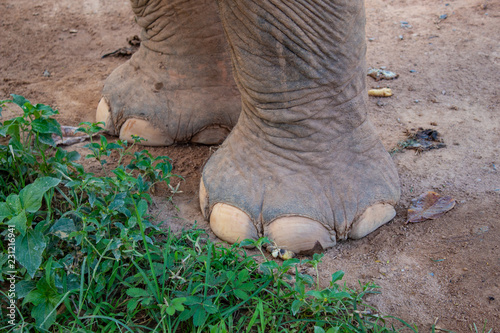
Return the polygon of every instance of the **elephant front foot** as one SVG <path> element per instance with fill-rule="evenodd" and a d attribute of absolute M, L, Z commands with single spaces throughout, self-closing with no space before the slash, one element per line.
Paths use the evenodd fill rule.
<path fill-rule="evenodd" d="M 147 1 L 132 0 L 132 7 L 136 14 L 137 23 L 143 28 L 141 35 L 142 42 L 139 49 L 130 60 L 115 69 L 105 81 L 102 98 L 97 109 L 96 120 L 104 122 L 109 133 L 118 136 L 122 139 L 130 139 L 133 134 L 147 139 L 143 144 L 154 146 L 163 146 L 178 142 L 189 142 L 207 144 L 217 144 L 222 142 L 236 123 L 241 109 L 240 95 L 232 76 L 230 59 L 215 2 Z"/>
<path fill-rule="evenodd" d="M 376 136 L 371 124 L 366 120 L 361 125 L 349 132 L 323 137 L 310 136 L 291 138 L 279 138 L 267 131 L 259 129 L 242 113 L 242 118 L 222 147 L 211 157 L 204 169 L 200 186 L 200 202 L 203 213 L 215 234 L 221 239 L 232 243 L 266 236 L 280 248 L 298 253 L 318 252 L 333 246 L 340 240 L 362 238 L 390 220 L 395 216 L 394 206 L 399 198 L 399 183 L 397 173 L 390 157 Z"/>

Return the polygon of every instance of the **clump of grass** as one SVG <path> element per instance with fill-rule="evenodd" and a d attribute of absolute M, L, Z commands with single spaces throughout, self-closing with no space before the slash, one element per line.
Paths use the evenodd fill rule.
<path fill-rule="evenodd" d="M 317 270 L 323 255 L 315 255 L 309 260 L 288 259 L 279 264 L 265 257 L 262 248 L 268 239 L 250 240 L 228 247 L 210 241 L 204 230 L 193 228 L 176 235 L 154 224 L 147 210 L 152 201 L 150 193 L 159 182 L 169 185 L 173 175 L 171 160 L 166 156 L 154 157 L 146 150 L 132 152 L 132 146 L 143 139 L 136 137 L 131 147 L 125 141 L 110 142 L 102 135 L 95 142 L 92 137 L 101 131 L 100 124 L 82 123 L 80 130 L 90 135 L 91 141 L 87 146 L 90 151 L 86 158 L 96 160 L 101 167 L 103 176 L 88 173 L 77 161 L 81 158 L 77 152 L 64 150 L 54 145 L 53 135 L 61 135 L 60 126 L 52 117 L 58 112 L 43 104 L 33 105 L 22 96 L 13 95 L 13 99 L 0 104 L 13 103 L 21 107 L 23 114 L 0 124 L 0 136 L 8 138 L 8 143 L 0 146 L 0 233 L 2 237 L 0 259 L 0 285 L 7 286 L 10 272 L 15 271 L 15 321 L 3 315 L 0 321 L 0 330 L 6 332 L 227 332 L 388 332 L 396 330 L 385 321 L 393 320 L 416 332 L 416 329 L 401 320 L 383 316 L 363 302 L 363 297 L 377 288 L 374 284 L 361 285 L 358 291 L 339 284 L 344 272 L 333 273 L 329 288 L 320 289 Z M 260 250 L 262 263 L 246 253 L 243 246 L 255 246 Z M 315 269 L 316 277 L 304 274 L 298 268 L 307 264 Z M 112 169 L 106 161 L 113 151 L 118 155 L 118 164 Z M 9 247 L 15 237 L 15 263 L 9 255 Z M 3 300 L 10 302 L 11 296 L 2 289 Z"/>

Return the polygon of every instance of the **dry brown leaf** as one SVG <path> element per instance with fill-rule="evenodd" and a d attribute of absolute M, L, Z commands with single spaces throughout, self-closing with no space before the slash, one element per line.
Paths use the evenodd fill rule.
<path fill-rule="evenodd" d="M 455 200 L 450 196 L 440 196 L 438 193 L 431 191 L 423 194 L 416 198 L 412 199 L 410 207 L 408 210 L 408 217 L 406 223 L 413 222 L 420 222 L 424 221 L 428 219 L 434 219 L 442 215 L 453 208 L 455 205 Z"/>

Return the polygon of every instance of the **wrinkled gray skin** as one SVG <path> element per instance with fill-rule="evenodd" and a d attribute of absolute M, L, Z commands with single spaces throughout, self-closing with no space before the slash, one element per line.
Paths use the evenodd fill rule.
<path fill-rule="evenodd" d="M 249 233 L 251 237 L 267 236 L 280 238 L 268 232 L 269 226 L 280 217 L 294 216 L 305 217 L 319 223 L 334 241 L 348 238 L 351 227 L 369 206 L 381 203 L 395 205 L 399 198 L 398 176 L 391 159 L 376 136 L 366 112 L 365 63 L 364 5 L 362 0 L 284 0 L 217 0 L 217 7 L 213 1 L 132 1 L 139 24 L 145 28 L 141 50 L 119 74 L 113 73 L 106 84 L 103 95 L 110 103 L 114 121 L 113 128 L 115 132 L 127 117 L 140 117 L 165 127 L 175 141 L 188 141 L 198 129 L 215 124 L 231 128 L 241 111 L 238 122 L 222 146 L 208 161 L 202 173 L 202 181 L 207 193 L 202 209 L 208 219 L 215 204 L 224 203 L 237 208 L 247 214 L 256 230 Z M 232 81 L 226 72 L 229 66 L 228 48 L 230 55 L 234 80 L 241 95 L 241 106 Z M 187 94 L 184 105 L 170 96 L 179 94 L 178 89 Z M 157 70 L 159 61 L 170 69 L 164 72 Z M 161 91 L 143 87 L 153 86 L 161 81 Z M 199 75 L 200 62 L 209 74 Z M 193 90 L 201 96 L 214 96 L 203 102 Z M 137 74 L 137 68 L 144 68 L 147 73 Z M 133 101 L 123 96 L 134 93 Z M 230 47 L 225 47 L 224 34 Z M 117 76 L 116 84 L 110 83 Z M 216 15 L 218 10 L 222 24 Z M 325 248 L 332 244 L 321 244 Z"/>

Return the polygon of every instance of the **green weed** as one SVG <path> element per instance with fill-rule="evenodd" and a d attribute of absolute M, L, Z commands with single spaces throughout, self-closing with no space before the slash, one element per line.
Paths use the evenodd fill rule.
<path fill-rule="evenodd" d="M 2 237 L 0 259 L 0 283 L 6 291 L 13 271 L 16 276 L 15 298 L 4 292 L 2 308 L 13 298 L 16 321 L 2 315 L 0 330 L 6 332 L 287 332 L 390 332 L 397 331 L 391 324 L 396 323 L 415 332 L 416 328 L 399 319 L 382 315 L 362 301 L 365 294 L 377 292 L 374 284 L 361 285 L 357 291 L 338 284 L 344 274 L 341 270 L 333 274 L 328 288 L 320 289 L 318 267 L 323 255 L 315 255 L 309 260 L 287 259 L 280 264 L 267 258 L 261 248 L 269 239 L 247 240 L 229 247 L 211 242 L 203 229 L 192 228 L 177 235 L 154 224 L 148 210 L 155 183 L 168 184 L 173 193 L 178 190 L 170 185 L 173 175 L 171 161 L 167 156 L 153 157 L 147 150 L 133 151 L 132 147 L 143 139 L 136 137 L 130 147 L 126 141 L 109 142 L 103 134 L 94 140 L 101 130 L 100 124 L 82 123 L 79 130 L 90 135 L 88 159 L 95 159 L 102 168 L 103 177 L 89 173 L 77 162 L 80 158 L 79 153 L 66 151 L 54 145 L 53 135 L 61 135 L 60 126 L 52 117 L 58 112 L 43 104 L 33 105 L 23 97 L 13 94 L 13 99 L 0 104 L 13 103 L 21 107 L 24 115 L 0 123 L 0 134 L 7 143 L 0 146 L 0 233 Z M 243 247 L 256 246 L 260 253 L 258 257 L 248 255 Z M 315 277 L 302 273 L 302 266 L 313 266 Z M 118 165 L 111 167 L 107 160 L 113 154 L 117 154 Z M 12 256 L 15 245 L 15 262 Z"/>

